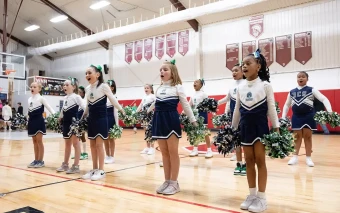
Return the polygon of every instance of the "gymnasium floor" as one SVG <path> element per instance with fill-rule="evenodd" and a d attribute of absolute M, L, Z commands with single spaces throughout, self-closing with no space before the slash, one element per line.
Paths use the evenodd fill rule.
<path fill-rule="evenodd" d="M 206 160 L 203 155 L 193 158 L 188 157 L 189 152 L 182 147 L 187 146 L 185 138 L 181 139 L 181 147 L 180 151 L 181 163 L 179 181 L 181 192 L 173 196 L 156 195 L 155 190 L 163 181 L 163 171 L 158 164 L 161 158 L 159 150 L 152 156 L 138 154 L 144 147 L 143 137 L 145 133 L 140 129 L 136 135 L 130 130 L 124 130 L 123 137 L 116 142 L 116 152 L 115 163 L 105 167 L 108 173 L 105 180 L 93 182 L 80 179 L 80 175 L 67 175 L 63 173 L 56 173 L 55 169 L 60 166 L 63 158 L 64 148 L 63 140 L 58 134 L 50 133 L 45 138 L 45 168 L 39 169 L 28 169 L 27 166 L 33 159 L 32 141 L 26 137 L 26 132 L 0 132 L 0 192 L 5 194 L 0 200 L 0 212 L 5 212 L 29 206 L 47 213 L 62 212 L 82 213 L 89 212 L 117 212 L 121 213 L 136 212 L 174 212 L 178 213 L 191 212 L 228 212 L 232 213 L 247 212 L 240 210 L 239 206 L 248 193 L 246 177 L 234 176 L 233 171 L 235 163 L 230 161 L 229 156 L 225 158 L 217 153 L 212 159 Z M 339 154 L 340 140 L 340 135 L 313 135 L 313 154 L 314 168 L 308 168 L 305 164 L 304 150 L 302 149 L 299 165 L 295 166 L 287 166 L 288 159 L 282 160 L 278 159 L 274 160 L 267 158 L 268 174 L 267 196 L 268 204 L 268 212 L 281 212 L 294 213 L 313 212 L 317 213 L 336 212 L 340 210 L 339 198 L 340 174 L 339 164 L 340 160 Z M 92 165 L 91 159 L 81 161 L 82 174 L 91 169 Z"/>

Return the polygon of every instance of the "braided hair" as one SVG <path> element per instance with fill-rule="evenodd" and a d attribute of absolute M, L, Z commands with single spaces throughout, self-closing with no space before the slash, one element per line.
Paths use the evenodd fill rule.
<path fill-rule="evenodd" d="M 252 56 L 254 57 L 256 62 L 261 65 L 261 67 L 258 73 L 259 78 L 263 81 L 267 81 L 270 82 L 270 77 L 269 68 L 267 66 L 266 60 L 264 56 L 261 53 L 260 49 L 258 49 L 253 53 L 248 55 L 248 56 Z"/>

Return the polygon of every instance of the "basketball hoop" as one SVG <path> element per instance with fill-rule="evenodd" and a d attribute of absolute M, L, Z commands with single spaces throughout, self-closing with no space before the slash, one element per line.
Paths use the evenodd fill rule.
<path fill-rule="evenodd" d="M 13 70 L 8 69 L 10 70 L 5 70 L 6 75 L 9 75 L 11 73 L 15 73 L 17 71 Z"/>

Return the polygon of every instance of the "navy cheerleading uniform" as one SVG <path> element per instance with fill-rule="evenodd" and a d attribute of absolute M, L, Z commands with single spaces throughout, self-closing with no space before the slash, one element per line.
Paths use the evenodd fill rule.
<path fill-rule="evenodd" d="M 228 94 L 222 99 L 218 101 L 218 105 L 225 103 L 227 103 L 225 110 L 226 115 L 227 114 L 230 113 L 230 116 L 232 119 L 236 103 L 236 98 L 238 86 L 243 82 L 244 82 L 244 79 L 239 79 L 241 80 L 236 80 L 232 87 L 229 90 Z"/>
<path fill-rule="evenodd" d="M 43 98 L 40 94 L 36 94 L 34 95 L 28 99 L 28 117 L 29 115 L 28 124 L 28 136 L 31 137 L 35 136 L 39 133 L 46 135 L 46 130 L 45 121 L 43 117 L 44 109 L 45 106 L 51 114 L 54 114 L 55 112 L 50 106 L 47 102 L 45 98 Z"/>
<path fill-rule="evenodd" d="M 79 108 L 84 109 L 85 109 L 85 105 L 81 97 L 78 95 L 74 93 L 73 93 L 65 96 L 63 104 L 63 107 L 60 114 L 59 118 L 63 118 L 63 138 L 65 139 L 69 139 L 72 135 L 69 134 L 70 130 L 70 127 L 72 123 L 72 119 L 74 118 L 77 119 L 79 110 Z"/>
<path fill-rule="evenodd" d="M 190 98 L 189 104 L 195 108 L 197 108 L 197 105 L 201 103 L 205 98 L 208 98 L 208 95 L 202 90 L 198 90 L 200 91 L 195 91 L 194 95 Z M 200 117 L 203 117 L 204 119 L 203 123 L 206 125 L 208 124 L 208 112 L 198 111 Z"/>
<path fill-rule="evenodd" d="M 178 111 L 177 110 L 178 103 L 180 102 L 182 106 L 184 111 L 189 118 L 190 122 L 195 122 L 196 120 L 190 106 L 188 102 L 182 85 L 171 86 L 172 80 L 168 80 L 170 81 L 163 82 L 161 86 L 157 89 L 156 96 L 156 100 L 151 106 L 148 111 L 149 112 L 155 108 L 155 111 L 152 122 L 152 139 L 168 139 L 173 133 L 177 138 L 181 138 L 182 135 Z"/>
<path fill-rule="evenodd" d="M 122 108 L 115 97 L 113 95 L 108 85 L 102 82 L 98 87 L 98 80 L 96 82 L 86 87 L 86 91 L 87 107 L 86 105 L 85 115 L 89 114 L 88 115 L 88 138 L 94 141 L 97 137 L 101 137 L 105 141 L 108 137 L 109 126 L 108 128 L 107 106 L 106 104 L 107 102 L 107 97 L 116 109 L 122 110 Z"/>
<path fill-rule="evenodd" d="M 258 140 L 262 141 L 263 134 L 269 134 L 268 120 L 267 115 L 268 115 L 274 128 L 278 128 L 279 126 L 278 118 L 276 110 L 275 105 L 274 95 L 272 87 L 269 82 L 263 81 L 259 78 L 254 79 L 256 80 L 249 81 L 245 81 L 238 86 L 237 92 L 235 109 L 233 115 L 232 127 L 236 129 L 240 126 L 241 136 L 241 144 L 245 146 L 251 146 Z"/>
<path fill-rule="evenodd" d="M 316 123 L 314 119 L 315 112 L 314 107 L 314 99 L 316 98 L 323 103 L 328 112 L 332 112 L 332 109 L 329 100 L 322 94 L 317 90 L 311 87 L 305 85 L 305 86 L 301 87 L 299 86 L 289 92 L 286 102 L 283 109 L 282 118 L 286 118 L 288 112 L 290 107 L 292 107 L 293 114 L 292 117 L 292 130 L 300 130 L 304 128 L 308 128 L 311 130 L 316 130 Z"/>
<path fill-rule="evenodd" d="M 113 127 L 116 123 L 118 126 L 118 111 L 112 104 L 108 99 L 106 104 L 107 108 L 107 113 L 108 125 L 108 129 L 113 128 Z"/>

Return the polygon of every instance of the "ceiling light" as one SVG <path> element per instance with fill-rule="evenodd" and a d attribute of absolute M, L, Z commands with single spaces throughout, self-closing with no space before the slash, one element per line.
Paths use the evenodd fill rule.
<path fill-rule="evenodd" d="M 67 18 L 68 20 L 68 17 L 64 15 L 60 15 L 60 16 L 55 17 L 49 20 L 54 23 L 55 23 L 66 20 Z"/>
<path fill-rule="evenodd" d="M 32 31 L 40 28 L 40 26 L 36 25 L 32 25 L 30 26 L 25 28 L 24 30 L 27 31 Z"/>
<path fill-rule="evenodd" d="M 95 3 L 90 6 L 91 9 L 96 10 L 106 6 L 110 4 L 110 2 L 106 1 L 100 1 L 96 3 Z"/>

